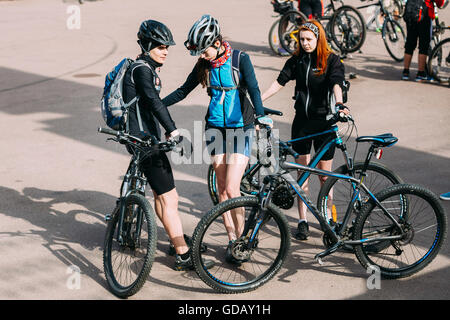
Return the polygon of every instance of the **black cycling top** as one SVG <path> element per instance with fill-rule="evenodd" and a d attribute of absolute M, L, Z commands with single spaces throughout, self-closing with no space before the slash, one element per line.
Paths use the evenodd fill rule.
<path fill-rule="evenodd" d="M 337 55 L 331 53 L 328 57 L 326 71 L 320 76 L 315 74 L 316 68 L 316 52 L 309 54 L 303 52 L 300 56 L 293 56 L 287 60 L 277 79 L 278 83 L 283 86 L 290 80 L 296 80 L 295 93 L 295 101 L 296 116 L 311 119 L 324 119 L 329 112 L 329 106 L 328 96 L 335 84 L 343 85 L 345 78 L 345 73 L 344 66 Z"/>
<path fill-rule="evenodd" d="M 169 113 L 166 106 L 162 102 L 159 95 L 160 88 L 155 87 L 155 83 L 160 85 L 160 80 L 155 71 L 161 65 L 146 55 L 140 55 L 136 61 L 140 60 L 144 60 L 152 69 L 145 65 L 137 66 L 138 62 L 132 64 L 124 76 L 123 89 L 123 96 L 126 103 L 130 101 L 137 95 L 140 97 L 138 101 L 142 123 L 144 133 L 155 135 L 161 141 L 161 136 L 158 121 L 168 133 L 176 130 L 176 126 Z M 136 102 L 129 108 L 129 132 L 133 135 L 138 135 L 142 134 L 139 125 L 136 109 Z"/>

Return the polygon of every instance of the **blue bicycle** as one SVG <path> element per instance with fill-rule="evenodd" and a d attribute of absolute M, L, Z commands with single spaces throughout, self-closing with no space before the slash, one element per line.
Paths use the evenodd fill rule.
<path fill-rule="evenodd" d="M 371 161 L 374 155 L 380 156 L 384 147 L 390 147 L 398 141 L 389 133 L 380 135 L 373 139 L 365 136 L 357 137 L 356 142 L 361 143 L 366 142 L 370 144 L 365 160 L 355 162 L 348 152 L 347 147 L 340 133 L 337 125 L 333 124 L 331 129 L 315 134 L 279 143 L 279 157 L 284 159 L 290 154 L 295 158 L 299 157 L 297 153 L 291 153 L 290 148 L 294 142 L 309 139 L 320 135 L 333 134 L 315 153 L 307 167 L 315 168 L 326 152 L 334 146 L 342 152 L 345 163 L 333 171 L 336 173 L 348 175 L 362 181 L 371 191 L 376 192 L 393 185 L 403 183 L 402 179 L 385 165 Z M 352 192 L 351 186 L 333 178 L 328 178 L 318 194 L 317 207 L 322 211 L 327 213 L 335 222 L 341 221 Z M 260 170 L 266 166 L 258 157 L 256 162 L 248 166 L 242 178 L 240 187 L 241 195 L 255 195 L 259 192 L 261 177 Z M 285 182 L 279 185 L 273 194 L 272 203 L 283 209 L 289 209 L 293 206 L 296 195 L 295 191 Z M 211 164 L 208 169 L 208 175 L 207 179 L 209 193 L 214 205 L 219 203 L 215 171 Z M 349 135 L 357 128 L 351 116 L 335 117 L 329 120 L 331 123 L 340 121 L 348 124 L 345 135 Z M 297 182 L 301 187 L 312 173 L 306 171 L 301 174 Z M 283 115 L 278 111 L 266 108 L 264 112 L 268 115 Z M 355 209 L 359 209 L 366 198 L 360 196 L 355 204 Z M 381 143 L 385 138 L 389 138 L 390 144 Z"/>
<path fill-rule="evenodd" d="M 304 203 L 318 221 L 323 232 L 323 241 L 326 249 L 315 256 L 319 264 L 325 256 L 329 255 L 346 246 L 353 246 L 356 257 L 364 268 L 377 268 L 383 278 L 395 279 L 409 276 L 421 270 L 435 258 L 445 240 L 447 231 L 447 217 L 436 195 L 427 189 L 418 185 L 404 184 L 394 185 L 375 194 L 360 179 L 344 174 L 319 169 L 287 161 L 285 157 L 281 156 L 277 159 L 274 173 L 265 176 L 256 195 L 233 198 L 220 203 L 203 216 L 193 233 L 193 260 L 197 274 L 208 285 L 221 293 L 239 293 L 254 290 L 272 279 L 283 265 L 289 252 L 291 235 L 286 217 L 272 201 L 277 189 L 287 183 Z M 322 175 L 348 183 L 352 191 L 342 223 L 335 223 L 321 210 L 312 203 L 297 181 L 289 172 L 301 170 L 311 174 Z M 381 146 L 388 146 L 398 139 L 390 135 L 365 137 L 361 139 Z M 364 199 L 357 213 L 355 222 L 351 223 L 351 214 L 360 198 Z M 284 149 L 289 154 L 295 154 L 294 150 L 279 140 L 280 149 Z M 207 269 L 202 262 L 206 259 L 214 260 L 215 264 L 213 268 Z M 234 229 L 224 228 L 224 219 L 233 219 Z M 202 253 L 200 249 L 202 245 L 207 245 L 208 251 Z M 272 150 L 269 146 L 266 150 L 269 160 Z M 351 235 L 346 231 L 351 224 L 353 231 Z"/>

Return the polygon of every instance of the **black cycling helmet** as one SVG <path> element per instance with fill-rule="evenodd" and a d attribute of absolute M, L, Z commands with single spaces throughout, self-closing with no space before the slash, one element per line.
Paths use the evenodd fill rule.
<path fill-rule="evenodd" d="M 154 20 L 145 20 L 140 26 L 139 30 L 137 34 L 139 44 L 144 51 L 147 52 L 157 45 L 165 45 L 170 46 L 175 45 L 172 34 L 169 28 L 164 24 Z"/>

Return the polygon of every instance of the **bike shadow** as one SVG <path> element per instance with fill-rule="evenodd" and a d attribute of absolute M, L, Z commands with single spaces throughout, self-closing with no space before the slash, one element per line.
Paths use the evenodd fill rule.
<path fill-rule="evenodd" d="M 115 197 L 99 191 L 83 190 L 56 191 L 27 187 L 20 192 L 16 190 L 0 186 L 0 193 L 5 201 L 0 201 L 0 213 L 13 218 L 25 220 L 34 226 L 27 231 L 5 232 L 0 233 L 4 237 L 17 237 L 21 236 L 35 241 L 36 237 L 43 242 L 43 246 L 67 267 L 75 265 L 80 268 L 80 273 L 92 279 L 106 289 L 106 282 L 103 275 L 103 270 L 99 269 L 96 264 L 74 247 L 80 246 L 84 249 L 91 251 L 102 249 L 105 229 L 104 210 L 114 205 Z M 75 205 L 77 209 L 69 209 Z"/>

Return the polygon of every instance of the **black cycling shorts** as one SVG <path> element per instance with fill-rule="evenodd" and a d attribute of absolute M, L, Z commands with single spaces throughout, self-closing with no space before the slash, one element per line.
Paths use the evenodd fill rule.
<path fill-rule="evenodd" d="M 161 195 L 165 193 L 170 191 L 175 188 L 174 178 L 169 160 L 165 152 L 159 151 L 156 152 L 154 151 L 140 163 L 140 168 L 144 173 L 152 190 L 158 195 Z"/>
<path fill-rule="evenodd" d="M 304 137 L 313 134 L 328 130 L 331 128 L 329 124 L 327 124 L 326 120 L 318 119 L 306 119 L 298 117 L 295 117 L 292 125 L 291 132 L 291 138 L 294 139 Z M 315 152 L 317 152 L 322 145 L 331 137 L 334 137 L 334 133 L 329 133 L 317 136 L 311 139 L 307 139 L 292 143 L 292 146 L 295 151 L 301 155 L 305 155 L 310 154 L 312 145 L 313 143 Z M 330 147 L 321 159 L 322 160 L 329 160 L 333 159 L 335 150 L 335 146 Z"/>
<path fill-rule="evenodd" d="M 321 18 L 323 14 L 323 5 L 321 0 L 302 0 L 300 1 L 299 2 L 299 10 L 309 19 L 314 19 Z"/>
<path fill-rule="evenodd" d="M 417 46 L 417 39 L 419 43 L 418 49 L 419 47 L 419 54 L 423 54 L 428 55 L 428 50 L 429 50 L 432 32 L 432 22 L 428 15 L 422 19 L 419 23 L 407 23 L 407 34 L 405 46 L 405 53 L 412 55 L 414 51 Z"/>

